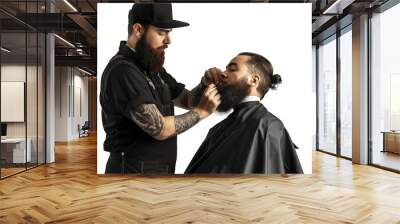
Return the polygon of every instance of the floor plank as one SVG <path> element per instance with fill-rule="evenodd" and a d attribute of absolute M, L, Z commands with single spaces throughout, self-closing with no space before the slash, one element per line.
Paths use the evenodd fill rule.
<path fill-rule="evenodd" d="M 92 136 L 78 141 L 56 144 L 56 163 L 42 166 L 0 181 L 0 223 L 400 223 L 400 175 L 369 166 L 356 165 L 347 160 L 341 159 L 318 152 L 313 152 L 313 175 L 236 176 L 224 177 L 166 177 L 104 176 L 96 174 L 96 139 Z"/>

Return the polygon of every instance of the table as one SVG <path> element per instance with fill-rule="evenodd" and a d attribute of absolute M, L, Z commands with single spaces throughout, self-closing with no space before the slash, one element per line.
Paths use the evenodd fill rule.
<path fill-rule="evenodd" d="M 24 139 L 26 138 L 7 138 L 5 139 L 1 139 L 1 154 L 2 160 L 5 160 L 5 163 L 22 163 L 31 162 L 31 148 L 32 142 L 30 138 Z M 26 142 L 28 143 L 25 152 L 25 148 Z"/>
<path fill-rule="evenodd" d="M 384 131 L 380 133 L 383 133 L 383 152 L 390 152 L 400 154 L 400 131 Z"/>

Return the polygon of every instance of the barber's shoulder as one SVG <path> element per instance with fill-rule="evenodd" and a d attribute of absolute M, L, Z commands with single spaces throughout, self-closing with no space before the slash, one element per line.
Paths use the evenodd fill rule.
<path fill-rule="evenodd" d="M 121 76 L 125 76 L 142 77 L 144 73 L 143 72 L 135 63 L 130 62 L 126 60 L 119 60 L 115 62 L 111 69 L 110 67 L 110 72 L 114 77 Z"/>
<path fill-rule="evenodd" d="M 115 57 L 110 63 L 114 64 L 112 66 L 115 68 L 132 69 L 140 71 L 139 67 L 138 66 L 135 62 L 130 59 L 123 56 L 115 56 Z"/>

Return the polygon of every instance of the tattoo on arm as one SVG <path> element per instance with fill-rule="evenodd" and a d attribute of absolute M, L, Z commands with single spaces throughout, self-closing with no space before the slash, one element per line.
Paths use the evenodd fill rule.
<path fill-rule="evenodd" d="M 190 111 L 184 114 L 180 115 L 179 115 L 175 117 L 175 135 L 177 135 L 183 132 L 192 127 L 200 121 L 200 116 L 197 112 L 193 111 Z"/>
<path fill-rule="evenodd" d="M 132 119 L 141 129 L 147 133 L 152 136 L 156 136 L 160 134 L 163 128 L 163 117 L 156 106 L 157 105 L 151 104 L 143 104 L 138 107 L 135 111 L 130 113 Z"/>
<path fill-rule="evenodd" d="M 200 121 L 200 116 L 197 112 L 193 111 L 188 111 L 187 113 L 173 117 L 164 117 L 160 112 L 155 104 L 145 104 L 138 106 L 136 110 L 130 113 L 131 118 L 143 131 L 157 139 L 163 139 L 171 137 L 179 134 L 187 130 L 192 127 Z M 165 129 L 163 133 L 162 135 L 163 129 Z M 163 136 L 165 137 L 160 137 L 160 135 Z"/>

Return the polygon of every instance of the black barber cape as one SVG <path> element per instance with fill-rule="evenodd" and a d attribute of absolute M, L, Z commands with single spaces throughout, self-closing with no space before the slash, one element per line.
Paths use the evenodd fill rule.
<path fill-rule="evenodd" d="M 208 173 L 241 174 L 271 174 L 294 173 L 303 173 L 302 168 L 296 153 L 295 146 L 283 124 L 277 117 L 272 114 L 258 101 L 252 101 L 239 104 L 229 116 L 218 124 L 211 128 L 206 138 L 198 150 L 185 172 L 187 174 L 199 173 L 200 174 Z"/>

